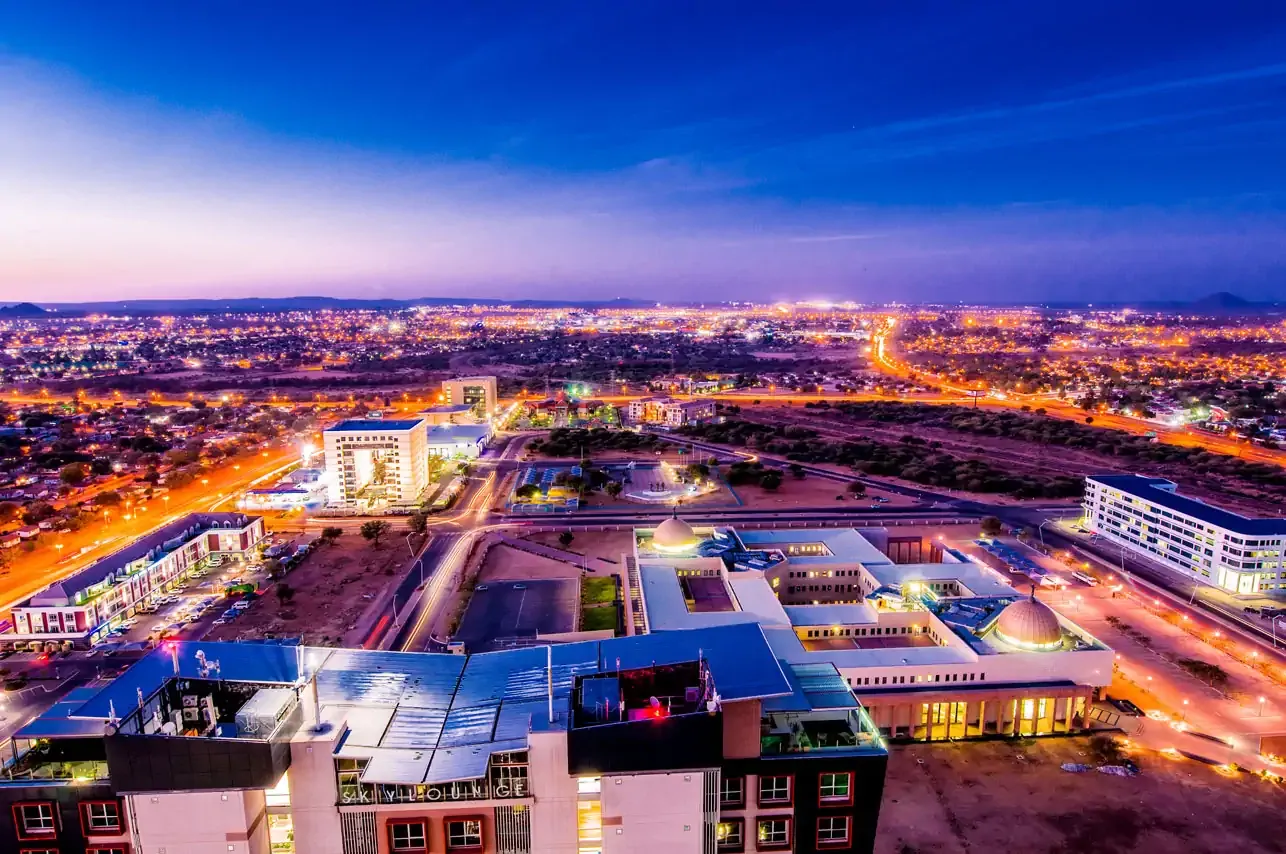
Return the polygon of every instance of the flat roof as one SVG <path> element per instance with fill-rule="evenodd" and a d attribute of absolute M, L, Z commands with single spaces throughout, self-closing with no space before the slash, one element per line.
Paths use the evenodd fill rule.
<path fill-rule="evenodd" d="M 427 408 L 420 411 L 425 414 L 456 414 L 470 412 L 473 407 L 467 404 L 444 404 Z"/>
<path fill-rule="evenodd" d="M 423 423 L 423 419 L 347 419 L 327 428 L 324 432 L 352 432 L 403 431 L 410 430 Z"/>
<path fill-rule="evenodd" d="M 874 608 L 867 601 L 857 604 L 838 604 L 792 605 L 784 606 L 784 610 L 792 626 L 803 627 L 850 625 L 875 625 L 878 621 L 878 616 Z"/>
<path fill-rule="evenodd" d="M 941 563 L 895 564 L 871 565 L 864 568 L 883 586 L 900 586 L 909 582 L 926 583 L 955 581 L 965 586 L 975 596 L 996 596 L 1015 595 L 1015 589 L 989 568 L 985 568 L 971 561 L 956 563 L 947 562 Z"/>
<path fill-rule="evenodd" d="M 736 534 L 747 550 L 782 549 L 793 544 L 822 543 L 830 553 L 818 555 L 806 554 L 788 554 L 786 559 L 792 563 L 825 565 L 860 563 L 865 566 L 893 563 L 891 559 L 853 528 L 783 528 L 772 529 L 738 530 Z"/>
<path fill-rule="evenodd" d="M 420 785 L 483 777 L 492 753 L 526 749 L 530 731 L 566 728 L 568 703 L 576 677 L 701 660 L 706 663 L 720 697 L 727 701 L 789 697 L 797 690 L 779 665 L 760 627 L 755 622 L 629 637 L 466 655 L 340 649 L 240 642 L 177 642 L 159 647 L 104 687 L 80 689 L 24 729 L 31 737 L 100 734 L 113 709 L 120 716 L 138 707 L 138 696 L 150 697 L 172 679 L 215 679 L 275 686 L 297 686 L 315 677 L 324 719 L 347 728 L 336 755 L 369 759 L 362 781 Z M 202 677 L 198 652 L 210 663 L 219 662 L 218 675 Z M 551 672 L 557 718 L 550 723 L 547 704 Z"/>
<path fill-rule="evenodd" d="M 211 512 L 188 514 L 156 529 L 126 546 L 103 557 L 83 569 L 37 592 L 24 604 L 34 606 L 57 606 L 74 598 L 76 594 L 91 587 L 124 570 L 126 566 L 146 557 L 155 550 L 162 549 L 166 543 L 179 538 L 185 543 L 206 532 L 222 528 L 237 529 L 244 528 L 260 517 L 237 512 Z M 156 560 L 164 555 L 157 554 Z"/>
<path fill-rule="evenodd" d="M 638 570 L 649 627 L 654 632 L 704 628 L 737 624 L 756 624 L 763 623 L 789 625 L 789 621 L 778 600 L 762 577 L 757 576 L 744 579 L 744 584 L 734 577 L 729 577 L 728 584 L 737 606 L 730 610 L 689 611 L 675 567 L 655 564 L 642 564 Z"/>
<path fill-rule="evenodd" d="M 473 442 L 489 437 L 492 431 L 489 425 L 438 425 L 430 428 L 428 432 L 428 440 L 430 444 L 446 442 Z"/>
<path fill-rule="evenodd" d="M 1204 523 L 1240 534 L 1252 536 L 1286 536 L 1286 519 L 1258 518 L 1247 517 L 1171 491 L 1163 487 L 1174 487 L 1173 482 L 1159 478 L 1152 478 L 1136 475 L 1090 475 L 1087 479 L 1194 518 Z"/>

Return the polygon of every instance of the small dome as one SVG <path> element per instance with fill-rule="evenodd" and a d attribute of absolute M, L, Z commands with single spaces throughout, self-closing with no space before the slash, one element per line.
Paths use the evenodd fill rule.
<path fill-rule="evenodd" d="M 1062 646 L 1063 633 L 1057 615 L 1047 606 L 1033 597 L 1009 604 L 1001 613 L 995 624 L 995 631 L 1002 640 L 1021 648 L 1046 650 Z"/>
<path fill-rule="evenodd" d="M 686 551 L 695 547 L 701 541 L 688 523 L 675 516 L 665 520 L 654 530 L 652 538 L 652 547 L 660 551 L 673 552 Z"/>

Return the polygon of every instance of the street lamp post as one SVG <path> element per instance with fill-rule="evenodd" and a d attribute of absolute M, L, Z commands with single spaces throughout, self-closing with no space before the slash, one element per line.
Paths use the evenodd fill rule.
<path fill-rule="evenodd" d="M 1258 714 L 1261 718 L 1263 716 L 1264 706 L 1266 699 L 1264 696 L 1258 696 Z"/>
<path fill-rule="evenodd" d="M 1043 536 L 1043 529 L 1045 525 L 1049 524 L 1050 519 L 1045 519 L 1038 527 L 1038 533 L 1042 547 L 1045 548 L 1045 542 Z"/>

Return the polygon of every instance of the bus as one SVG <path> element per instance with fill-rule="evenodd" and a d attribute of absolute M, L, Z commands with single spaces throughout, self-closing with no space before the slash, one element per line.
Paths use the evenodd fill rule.
<path fill-rule="evenodd" d="M 1091 587 L 1100 585 L 1098 579 L 1086 573 L 1078 571 L 1073 571 L 1071 574 L 1074 578 L 1082 582 Z"/>

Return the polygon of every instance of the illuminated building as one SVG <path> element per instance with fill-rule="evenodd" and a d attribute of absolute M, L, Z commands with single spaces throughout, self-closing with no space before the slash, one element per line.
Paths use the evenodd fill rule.
<path fill-rule="evenodd" d="M 1215 585 L 1235 594 L 1250 594 L 1286 589 L 1286 519 L 1253 519 L 1177 494 L 1177 485 L 1168 480 L 1132 475 L 1098 475 L 1087 477 L 1084 501 L 1086 527 L 1094 533 L 1196 581 Z"/>
<path fill-rule="evenodd" d="M 136 613 L 138 608 L 178 586 L 191 572 L 206 564 L 209 557 L 219 555 L 242 561 L 266 536 L 263 518 L 239 513 L 200 513 L 183 516 L 40 591 L 12 609 L 14 631 L 0 636 L 4 645 L 35 644 L 85 647 L 101 639 L 107 632 Z"/>
<path fill-rule="evenodd" d="M 418 504 L 428 485 L 428 427 L 423 419 L 391 420 L 367 418 L 346 420 L 323 431 L 323 443 L 327 470 L 329 474 L 328 501 L 333 506 L 346 507 L 409 506 Z"/>
<path fill-rule="evenodd" d="M 442 383 L 442 390 L 448 404 L 481 408 L 484 415 L 489 417 L 496 412 L 498 397 L 496 376 L 478 376 L 447 380 Z"/>
<path fill-rule="evenodd" d="M 624 854 L 636 852 L 872 851 L 888 754 L 865 712 L 834 667 L 780 662 L 758 625 L 745 624 L 469 655 L 393 652 L 238 643 L 167 642 L 107 684 L 77 688 L 53 709 L 18 729 L 6 746 L 0 800 L 0 849 L 203 852 L 327 854 L 466 851 L 481 854 Z"/>
<path fill-rule="evenodd" d="M 883 529 L 771 529 L 693 528 L 679 519 L 669 519 L 654 529 L 636 529 L 634 559 L 637 575 L 632 606 L 635 634 L 752 623 L 760 626 L 777 656 L 797 668 L 836 668 L 886 738 L 926 740 L 1067 733 L 1088 728 L 1090 706 L 1113 677 L 1114 651 L 1040 601 L 1011 587 L 996 571 L 946 547 L 915 548 Z M 933 557 L 937 562 L 896 562 L 889 556 L 918 561 Z"/>
<path fill-rule="evenodd" d="M 638 424 L 658 424 L 671 427 L 675 427 L 698 423 L 715 417 L 715 402 L 708 400 L 680 401 L 667 397 L 652 397 L 630 401 L 628 407 L 628 415 L 631 422 Z"/>

